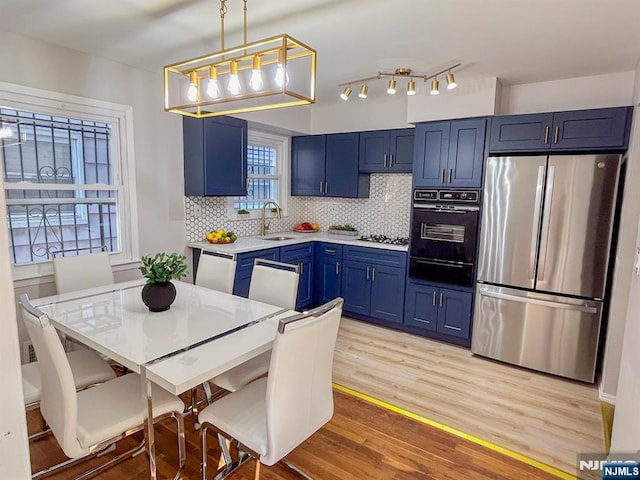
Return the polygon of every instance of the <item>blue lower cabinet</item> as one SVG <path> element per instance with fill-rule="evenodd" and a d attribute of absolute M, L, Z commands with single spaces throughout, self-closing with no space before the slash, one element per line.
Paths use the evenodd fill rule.
<path fill-rule="evenodd" d="M 328 257 L 317 257 L 314 267 L 315 279 L 316 303 L 323 304 L 336 298 L 341 295 L 341 280 L 342 276 L 341 267 L 341 259 Z"/>
<path fill-rule="evenodd" d="M 350 260 L 344 260 L 343 264 L 342 295 L 345 301 L 343 310 L 391 323 L 402 324 L 404 315 L 404 304 L 406 268 L 388 266 L 397 262 L 401 265 L 405 264 L 407 255 L 402 252 L 380 251 L 379 255 L 374 249 L 348 246 L 344 248 L 344 257 L 370 260 L 366 262 Z M 378 259 L 381 263 L 370 261 Z"/>
<path fill-rule="evenodd" d="M 405 274 L 406 270 L 398 268 L 376 265 L 371 266 L 371 291 L 370 316 L 390 322 L 401 324 L 403 323 L 404 293 L 405 291 Z"/>
<path fill-rule="evenodd" d="M 289 246 L 280 248 L 280 261 L 282 262 L 300 266 L 300 275 L 298 287 L 298 292 L 296 306 L 296 310 L 300 310 L 312 304 L 313 302 L 313 271 L 314 267 L 313 262 L 314 254 L 313 256 L 314 248 L 313 243 L 305 243 L 305 244 Z"/>
<path fill-rule="evenodd" d="M 427 330 L 435 331 L 437 327 L 437 319 L 438 309 L 437 305 L 438 295 L 438 288 L 432 286 L 409 281 L 407 286 L 405 317 L 405 324 Z"/>
<path fill-rule="evenodd" d="M 343 310 L 357 313 L 363 315 L 370 315 L 370 310 L 371 292 L 370 275 L 371 267 L 364 263 L 345 260 L 343 263 L 343 271 L 342 294 L 344 301 Z"/>
<path fill-rule="evenodd" d="M 406 292 L 405 325 L 419 328 L 424 331 L 433 332 L 444 335 L 458 337 L 464 339 L 469 339 L 472 314 L 473 295 L 472 291 L 464 291 L 440 287 L 417 281 L 410 280 Z"/>
<path fill-rule="evenodd" d="M 446 289 L 442 288 L 439 294 L 439 312 L 438 316 L 437 331 L 441 333 L 469 339 L 471 321 L 472 299 L 472 293 Z"/>
<path fill-rule="evenodd" d="M 258 251 L 238 254 L 237 259 L 236 273 L 233 294 L 239 296 L 248 297 L 250 283 L 254 260 L 258 258 L 273 260 L 278 261 L 280 257 L 280 248 L 273 248 Z"/>

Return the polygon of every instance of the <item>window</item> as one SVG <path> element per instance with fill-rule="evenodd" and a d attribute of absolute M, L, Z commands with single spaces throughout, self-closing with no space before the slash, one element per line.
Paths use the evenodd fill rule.
<path fill-rule="evenodd" d="M 249 218 L 254 218 L 261 215 L 261 210 L 265 202 L 271 200 L 277 201 L 282 210 L 282 214 L 286 214 L 287 200 L 289 192 L 288 185 L 288 172 L 287 168 L 288 162 L 289 140 L 285 137 L 263 132 L 249 131 L 248 135 L 247 158 L 248 165 L 247 186 L 247 196 L 235 197 L 227 203 L 227 213 L 230 218 L 237 218 L 237 210 L 246 210 L 250 211 Z"/>
<path fill-rule="evenodd" d="M 129 107 L 82 99 L 0 83 L 0 159 L 2 163 L 4 192 L 7 206 L 6 214 L 9 231 L 9 256 L 14 266 L 14 277 L 21 278 L 52 272 L 50 262 L 56 252 L 66 256 L 83 254 L 105 250 L 111 253 L 112 263 L 122 262 L 137 257 L 137 244 L 131 206 L 133 198 L 129 184 L 132 180 L 126 167 L 129 149 L 122 145 L 122 138 L 130 138 L 131 111 Z"/>

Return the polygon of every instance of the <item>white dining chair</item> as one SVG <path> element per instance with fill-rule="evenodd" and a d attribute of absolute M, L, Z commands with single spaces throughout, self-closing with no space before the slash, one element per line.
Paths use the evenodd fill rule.
<path fill-rule="evenodd" d="M 201 286 L 226 293 L 232 294 L 233 292 L 236 268 L 236 260 L 235 255 L 230 255 L 219 253 L 211 253 L 203 251 L 199 259 L 196 277 L 195 284 Z"/>
<path fill-rule="evenodd" d="M 36 479 L 75 464 L 89 457 L 103 453 L 119 440 L 141 430 L 144 422 L 143 409 L 145 405 L 142 395 L 140 377 L 136 373 L 118 377 L 86 390 L 76 391 L 71 368 L 59 337 L 46 315 L 31 304 L 25 293 L 20 298 L 22 317 L 40 361 L 42 378 L 41 412 L 64 453 L 70 460 L 36 473 L 31 478 Z M 159 387 L 152 387 L 154 422 L 169 417 L 175 418 L 177 425 L 179 460 L 179 470 L 183 468 L 185 461 L 185 441 L 182 414 L 184 407 L 182 400 Z M 87 472 L 86 476 L 92 476 L 144 450 L 142 444 Z"/>
<path fill-rule="evenodd" d="M 270 466 L 280 461 L 303 476 L 310 477 L 283 458 L 323 426 L 332 418 L 334 409 L 332 383 L 332 369 L 335 345 L 342 311 L 343 299 L 338 298 L 311 311 L 289 317 L 280 321 L 273 346 L 268 377 L 259 379 L 220 399 L 205 408 L 199 415 L 201 426 L 202 480 L 207 479 L 207 430 L 210 428 L 217 433 L 221 444 L 225 441 L 237 444 L 240 451 L 249 453 L 256 461 L 255 479 L 259 478 L 261 463 Z M 246 456 L 238 461 L 246 461 Z M 221 458 L 221 463 L 227 459 Z"/>
<path fill-rule="evenodd" d="M 300 272 L 300 266 L 264 259 L 255 259 L 251 279 L 248 298 L 272 305 L 291 310 L 295 310 Z M 269 350 L 213 378 L 211 382 L 227 391 L 232 392 L 260 377 L 268 373 L 271 351 Z"/>
<path fill-rule="evenodd" d="M 52 261 L 53 265 L 56 289 L 58 294 L 66 293 L 84 289 L 113 284 L 114 280 L 108 253 L 105 251 L 102 252 L 68 257 L 55 255 Z"/>

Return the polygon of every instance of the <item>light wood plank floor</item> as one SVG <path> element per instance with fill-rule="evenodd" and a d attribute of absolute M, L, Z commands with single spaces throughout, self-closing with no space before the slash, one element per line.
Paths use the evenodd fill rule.
<path fill-rule="evenodd" d="M 337 342 L 334 366 L 334 382 L 350 388 L 550 465 L 575 475 L 576 452 L 600 452 L 604 450 L 604 440 L 601 407 L 596 386 L 538 373 L 471 355 L 470 350 L 375 326 L 343 317 Z"/>

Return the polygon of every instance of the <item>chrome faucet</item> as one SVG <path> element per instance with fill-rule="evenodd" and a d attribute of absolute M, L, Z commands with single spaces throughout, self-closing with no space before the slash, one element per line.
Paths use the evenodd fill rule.
<path fill-rule="evenodd" d="M 276 201 L 267 201 L 263 203 L 261 220 L 260 231 L 260 235 L 265 236 L 269 228 L 269 224 L 266 220 L 265 213 L 267 205 L 271 204 L 275 206 L 278 219 L 281 219 L 281 209 L 279 205 Z"/>

